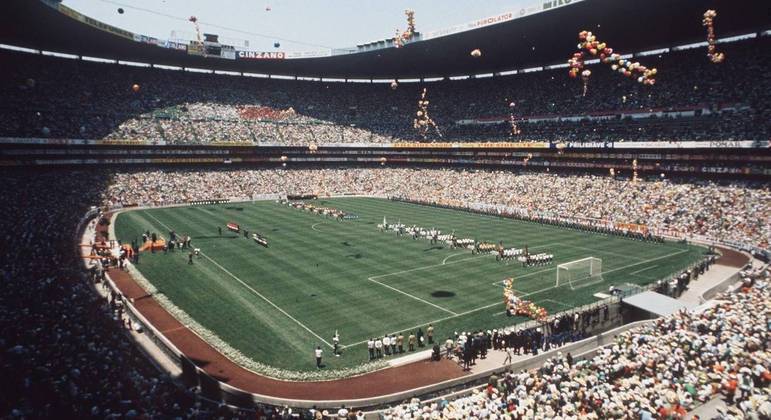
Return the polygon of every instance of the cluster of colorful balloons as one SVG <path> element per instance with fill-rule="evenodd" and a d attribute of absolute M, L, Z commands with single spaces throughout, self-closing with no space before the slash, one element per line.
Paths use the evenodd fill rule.
<path fill-rule="evenodd" d="M 702 24 L 707 27 L 708 56 L 711 62 L 718 64 L 723 62 L 725 58 L 724 53 L 716 51 L 716 40 L 714 32 L 714 18 L 718 15 L 715 10 L 709 9 L 704 14 Z"/>
<path fill-rule="evenodd" d="M 415 35 L 416 31 L 415 20 L 414 15 L 414 11 L 410 9 L 406 9 L 405 14 L 407 17 L 407 29 L 402 33 L 397 27 L 395 36 L 393 39 L 394 45 L 397 49 L 401 47 Z"/>
<path fill-rule="evenodd" d="M 579 43 L 577 46 L 579 50 L 567 61 L 570 68 L 569 75 L 572 78 L 577 78 L 580 74 L 584 84 L 584 95 L 588 86 L 588 81 L 592 71 L 585 69 L 584 62 L 586 56 L 598 57 L 603 64 L 610 64 L 613 71 L 617 71 L 627 77 L 636 79 L 640 83 L 647 85 L 654 85 L 657 72 L 655 68 L 650 69 L 642 65 L 638 62 L 634 62 L 624 59 L 604 42 L 600 42 L 592 32 L 583 30 L 579 34 Z"/>
<path fill-rule="evenodd" d="M 513 136 L 521 134 L 521 131 L 516 123 L 515 117 L 514 114 L 514 109 L 516 105 L 513 101 L 509 103 L 510 117 L 509 121 L 510 123 L 510 136 Z"/>
<path fill-rule="evenodd" d="M 504 303 L 509 314 L 523 316 L 542 321 L 548 319 L 548 313 L 545 308 L 537 306 L 533 302 L 518 298 L 512 286 L 513 284 L 513 278 L 508 278 L 503 281 L 504 287 L 503 295 L 504 299 Z"/>
<path fill-rule="evenodd" d="M 418 104 L 418 109 L 416 113 L 416 117 L 413 121 L 413 126 L 425 140 L 426 139 L 430 127 L 433 127 L 439 137 L 443 137 L 437 125 L 430 117 L 428 113 L 428 108 L 429 102 L 427 99 L 427 89 L 423 88 Z"/>

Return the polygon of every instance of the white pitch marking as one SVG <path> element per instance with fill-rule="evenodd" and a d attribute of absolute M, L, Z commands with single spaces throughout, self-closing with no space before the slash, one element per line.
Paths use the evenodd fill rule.
<path fill-rule="evenodd" d="M 386 284 L 375 280 L 371 277 L 366 279 L 387 288 L 424 303 L 436 308 L 453 315 L 457 316 L 457 313 L 437 305 L 418 297 Z"/>
<path fill-rule="evenodd" d="M 323 224 L 326 222 L 317 222 L 311 226 L 312 230 L 319 232 L 323 232 L 317 229 L 316 230 L 316 226 L 321 225 L 319 224 Z"/>
<path fill-rule="evenodd" d="M 402 331 L 408 331 L 429 324 L 435 324 L 458 317 L 463 316 L 498 305 L 502 305 L 501 300 L 496 301 L 496 302 L 450 316 L 423 323 L 407 328 L 403 328 L 390 334 L 396 334 Z M 689 250 L 683 250 L 669 254 L 659 257 L 610 270 L 602 273 L 605 274 L 650 262 L 678 255 L 688 251 Z M 518 296 L 521 298 L 558 288 L 558 286 L 552 286 Z M 344 347 L 345 348 L 367 343 L 367 339 L 359 342 L 350 344 Z"/>
<path fill-rule="evenodd" d="M 654 265 L 654 266 L 647 267 L 640 270 L 635 271 L 630 273 L 630 275 L 634 275 L 644 271 L 650 270 L 649 269 L 657 267 L 657 266 Z"/>
<path fill-rule="evenodd" d="M 462 253 L 458 253 L 450 255 L 443 259 L 442 264 L 443 265 L 445 265 L 448 259 L 452 258 L 453 257 L 459 255 L 463 255 L 468 253 L 466 252 L 460 252 Z"/>
<path fill-rule="evenodd" d="M 237 281 L 254 294 L 259 297 L 296 323 L 331 348 L 335 347 L 326 340 L 317 334 L 304 324 L 295 318 L 275 304 L 266 297 L 226 269 L 202 251 L 201 250 L 200 255 L 207 259 L 228 275 Z M 172 228 L 164 223 L 148 212 L 145 213 L 171 232 Z"/>

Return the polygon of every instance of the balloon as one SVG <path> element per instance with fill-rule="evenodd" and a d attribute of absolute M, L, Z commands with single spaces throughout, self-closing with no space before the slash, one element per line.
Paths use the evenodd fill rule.
<path fill-rule="evenodd" d="M 481 56 L 482 54 L 482 53 L 479 49 L 475 49 L 470 52 L 470 54 L 471 56 L 477 58 Z"/>
<path fill-rule="evenodd" d="M 124 9 L 122 8 L 118 8 L 117 11 L 120 14 L 124 14 Z"/>
<path fill-rule="evenodd" d="M 273 48 L 278 48 L 282 45 L 278 42 L 274 42 L 273 46 L 275 47 Z"/>

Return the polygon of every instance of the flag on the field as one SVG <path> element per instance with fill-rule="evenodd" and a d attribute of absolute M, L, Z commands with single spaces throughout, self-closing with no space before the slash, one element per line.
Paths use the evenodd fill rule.
<path fill-rule="evenodd" d="M 240 228 L 238 224 L 230 222 L 228 223 L 227 224 L 227 228 L 231 231 L 236 232 L 240 232 Z"/>

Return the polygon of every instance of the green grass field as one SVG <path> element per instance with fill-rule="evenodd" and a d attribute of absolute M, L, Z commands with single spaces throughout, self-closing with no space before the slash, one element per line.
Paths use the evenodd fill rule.
<path fill-rule="evenodd" d="M 445 337 L 455 331 L 497 328 L 526 320 L 505 318 L 503 312 L 501 280 L 514 276 L 514 289 L 553 313 L 598 300 L 592 294 L 607 290 L 609 284 L 647 284 L 676 271 L 699 259 L 704 249 L 675 243 L 654 244 L 513 220 L 372 198 L 339 198 L 318 200 L 314 205 L 334 207 L 359 215 L 359 219 L 340 222 L 323 216 L 290 208 L 272 201 L 131 211 L 120 214 L 116 222 L 116 236 L 125 242 L 140 238 L 146 228 L 168 238 L 169 229 L 193 237 L 193 246 L 201 249 L 203 256 L 189 266 L 186 252 L 142 254 L 138 269 L 157 289 L 199 323 L 251 359 L 285 370 L 316 370 L 312 350 L 319 344 L 331 356 L 331 337 L 337 329 L 346 348 L 342 357 L 325 357 L 327 369 L 357 366 L 367 361 L 366 339 L 400 331 L 406 332 L 433 322 L 437 337 Z M 389 221 L 455 231 L 459 235 L 520 248 L 527 244 L 532 252 L 549 252 L 555 255 L 554 265 L 523 268 L 520 263 L 502 264 L 490 255 L 473 255 L 467 250 L 454 250 L 389 232 L 381 232 L 375 227 L 386 216 Z M 555 288 L 556 264 L 592 256 L 603 259 L 603 283 L 573 290 L 567 285 Z M 224 228 L 231 221 L 267 237 L 271 246 L 267 249 Z M 217 227 L 223 227 L 222 238 L 217 234 Z"/>

